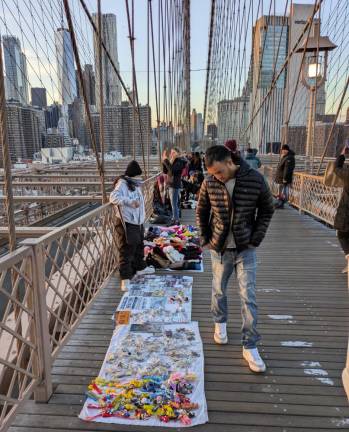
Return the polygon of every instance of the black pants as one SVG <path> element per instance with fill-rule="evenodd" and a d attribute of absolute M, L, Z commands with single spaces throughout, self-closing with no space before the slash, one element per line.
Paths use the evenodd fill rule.
<path fill-rule="evenodd" d="M 137 271 L 142 270 L 146 267 L 146 263 L 144 259 L 144 246 L 143 242 L 144 238 L 144 229 L 143 225 L 137 225 L 126 223 L 126 232 L 120 220 L 116 227 L 117 238 L 119 247 L 119 268 L 120 276 L 122 280 L 133 278 Z"/>
<path fill-rule="evenodd" d="M 337 231 L 337 236 L 340 244 L 346 256 L 347 255 L 349 254 L 349 232 Z"/>

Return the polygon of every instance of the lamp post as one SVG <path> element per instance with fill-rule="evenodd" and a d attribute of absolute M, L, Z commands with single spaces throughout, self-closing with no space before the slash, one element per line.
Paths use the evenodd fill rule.
<path fill-rule="evenodd" d="M 296 52 L 301 53 L 305 52 L 308 53 L 302 66 L 301 81 L 304 86 L 310 91 L 310 104 L 308 118 L 306 149 L 306 168 L 308 168 L 308 163 L 313 141 L 313 125 L 315 124 L 316 100 L 316 95 L 317 89 L 323 85 L 326 80 L 328 61 L 328 52 L 336 48 L 338 46 L 331 42 L 328 36 L 319 36 L 319 23 L 313 28 L 317 34 L 313 37 L 309 37 Z"/>

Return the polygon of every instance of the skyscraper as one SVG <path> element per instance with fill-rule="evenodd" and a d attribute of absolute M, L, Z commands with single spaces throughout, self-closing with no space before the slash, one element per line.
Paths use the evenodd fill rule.
<path fill-rule="evenodd" d="M 249 79 L 248 85 L 251 89 L 250 97 L 249 118 L 254 118 L 250 131 L 249 130 L 251 146 L 258 149 L 262 152 L 266 152 L 267 143 L 281 143 L 281 128 L 283 121 L 283 113 L 284 95 L 286 83 L 286 76 L 284 71 L 280 76 L 271 95 L 257 114 L 258 109 L 271 86 L 275 69 L 276 73 L 280 69 L 286 59 L 288 47 L 288 18 L 281 16 L 262 16 L 256 23 L 253 29 L 251 66 L 250 70 L 252 74 L 252 84 Z"/>
<path fill-rule="evenodd" d="M 44 88 L 33 88 L 32 86 L 31 91 L 31 105 L 37 107 L 42 108 L 46 108 L 47 106 L 47 102 L 46 89 Z"/>
<path fill-rule="evenodd" d="M 211 137 L 213 140 L 217 139 L 217 128 L 216 124 L 212 123 L 207 125 L 207 135 Z"/>
<path fill-rule="evenodd" d="M 95 74 L 93 70 L 93 66 L 90 64 L 85 64 L 83 71 L 83 80 L 85 85 L 86 93 L 87 98 L 89 105 L 96 105 L 95 84 Z M 77 71 L 76 70 L 77 96 L 82 99 L 83 96 L 78 77 Z"/>
<path fill-rule="evenodd" d="M 204 134 L 204 130 L 203 117 L 202 113 L 197 113 L 197 140 L 200 141 L 203 139 Z"/>
<path fill-rule="evenodd" d="M 10 100 L 14 100 L 23 104 L 28 104 L 28 87 L 27 66 L 25 54 L 21 50 L 20 40 L 17 37 L 5 35 L 3 39 L 4 59 L 6 76 L 5 85 L 6 99 Z"/>
<path fill-rule="evenodd" d="M 196 109 L 193 109 L 191 115 L 191 137 L 192 145 L 194 145 L 194 147 L 197 140 L 197 114 Z"/>
<path fill-rule="evenodd" d="M 102 50 L 102 65 L 103 87 L 103 95 L 104 105 L 111 106 L 120 105 L 122 96 L 121 84 L 104 50 Z M 117 27 L 116 16 L 113 14 L 102 14 L 101 20 L 102 22 L 102 38 L 111 57 L 118 70 L 119 70 L 118 52 L 117 45 Z M 96 82 L 96 100 L 97 110 L 99 110 L 99 96 L 100 92 L 99 83 L 98 39 L 96 35 L 94 35 L 94 48 L 95 60 Z M 93 19 L 96 25 L 98 24 L 98 15 L 93 13 Z"/>
<path fill-rule="evenodd" d="M 84 70 L 83 73 L 83 78 L 85 83 L 87 94 L 88 103 L 91 105 L 96 105 L 95 82 L 95 74 L 93 70 L 93 68 L 91 64 L 85 64 Z"/>
<path fill-rule="evenodd" d="M 247 126 L 249 103 L 248 105 L 249 99 L 247 95 L 243 95 L 243 96 L 235 98 L 231 100 L 223 100 L 218 103 L 218 117 L 217 132 L 218 144 L 222 144 L 229 139 L 235 139 L 242 148 L 247 142 L 247 137 L 243 134 Z"/>
<path fill-rule="evenodd" d="M 117 150 L 125 156 L 133 153 L 133 130 L 135 137 L 135 146 L 137 155 L 142 155 L 142 138 L 146 153 L 147 144 L 151 142 L 151 108 L 147 105 L 139 107 L 142 129 L 142 135 L 140 128 L 138 116 L 133 117 L 133 107 L 127 100 L 118 106 L 106 106 L 104 112 L 104 127 L 105 133 L 104 137 L 105 151 L 108 152 Z M 100 120 L 99 113 L 92 113 L 93 128 L 98 149 L 100 150 L 99 136 Z"/>
<path fill-rule="evenodd" d="M 64 28 L 58 28 L 55 34 L 56 55 L 58 82 L 58 87 L 63 106 L 66 106 L 72 103 L 77 95 L 76 77 L 75 74 L 74 57 L 71 39 L 69 31 Z"/>
<path fill-rule="evenodd" d="M 29 106 L 23 106 L 21 103 L 12 101 L 7 103 L 6 109 L 10 155 L 13 162 L 19 159 L 33 159 L 33 154 L 41 150 L 42 142 L 42 130 L 40 116 L 43 113 Z"/>
<path fill-rule="evenodd" d="M 290 118 L 289 126 L 306 126 L 307 122 L 310 103 L 310 95 L 308 90 L 300 82 L 297 87 L 297 80 L 302 60 L 303 53 L 295 53 L 290 59 L 288 66 L 287 90 L 288 96 L 288 106 L 285 107 L 285 117 L 289 113 L 296 88 L 297 89 Z M 312 15 L 314 8 L 314 4 L 294 4 L 291 5 L 289 20 L 289 48 L 292 49 L 302 32 L 307 21 Z M 321 115 L 325 114 L 325 104 L 326 100 L 325 93 L 325 83 L 317 90 L 316 105 L 316 114 Z M 316 29 L 319 31 L 320 22 L 316 21 L 313 25 L 310 32 L 310 37 L 314 37 Z M 312 55 L 310 53 L 306 55 Z"/>

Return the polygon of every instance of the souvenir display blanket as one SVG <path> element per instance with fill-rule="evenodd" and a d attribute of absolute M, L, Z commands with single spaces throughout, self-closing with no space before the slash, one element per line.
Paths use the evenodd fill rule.
<path fill-rule="evenodd" d="M 80 415 L 82 420 L 109 423 L 115 423 L 128 425 L 182 427 L 194 426 L 208 421 L 206 401 L 204 391 L 204 361 L 202 344 L 197 322 L 186 324 L 158 325 L 160 324 L 130 325 L 117 326 L 99 375 L 88 387 L 86 401 Z"/>
<path fill-rule="evenodd" d="M 192 288 L 193 277 L 173 275 L 168 276 L 148 275 L 146 276 L 138 276 L 130 281 L 129 290 L 122 298 L 117 309 L 118 312 L 125 311 L 130 311 L 129 324 L 160 323 L 187 323 L 191 321 Z"/>
<path fill-rule="evenodd" d="M 156 268 L 172 270 L 203 271 L 202 254 L 202 250 L 200 246 L 199 234 L 196 228 L 192 226 L 178 225 L 169 227 L 150 226 L 145 234 L 144 249 L 146 260 L 148 265 L 152 265 Z"/>

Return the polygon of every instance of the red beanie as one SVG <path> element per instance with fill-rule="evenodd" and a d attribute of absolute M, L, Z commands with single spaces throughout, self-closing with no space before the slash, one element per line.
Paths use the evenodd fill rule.
<path fill-rule="evenodd" d="M 237 145 L 236 140 L 232 139 L 231 140 L 227 140 L 224 145 L 230 152 L 235 153 L 237 152 Z"/>

